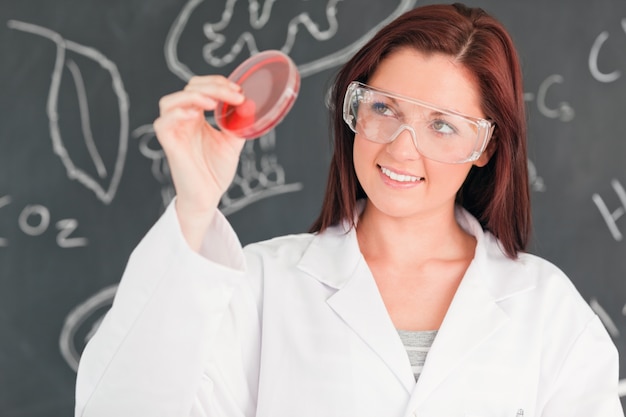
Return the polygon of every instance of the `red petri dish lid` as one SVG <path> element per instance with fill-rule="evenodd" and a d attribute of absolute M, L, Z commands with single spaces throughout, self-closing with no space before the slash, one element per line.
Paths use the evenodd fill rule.
<path fill-rule="evenodd" d="M 221 129 L 226 130 L 237 136 L 248 139 L 258 138 L 268 132 L 281 122 L 293 105 L 298 94 L 300 83 L 300 77 L 296 66 L 286 54 L 276 50 L 268 50 L 252 56 L 237 67 L 228 78 L 242 87 L 242 92 L 246 99 L 241 105 L 235 106 L 221 102 L 216 107 L 214 116 L 217 124 Z"/>

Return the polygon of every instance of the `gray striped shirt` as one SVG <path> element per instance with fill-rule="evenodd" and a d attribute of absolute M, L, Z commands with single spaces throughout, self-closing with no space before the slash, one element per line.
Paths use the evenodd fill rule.
<path fill-rule="evenodd" d="M 403 344 L 407 352 L 413 373 L 417 382 L 422 370 L 428 353 L 437 333 L 437 330 L 427 331 L 412 331 L 398 330 L 398 333 Z"/>

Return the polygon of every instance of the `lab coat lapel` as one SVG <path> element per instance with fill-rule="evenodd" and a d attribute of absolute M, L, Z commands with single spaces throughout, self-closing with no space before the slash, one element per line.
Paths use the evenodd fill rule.
<path fill-rule="evenodd" d="M 415 380 L 413 376 L 407 354 L 388 314 L 374 280 L 369 269 L 363 259 L 358 265 L 354 275 L 345 286 L 326 301 L 346 323 L 386 364 L 409 394 L 415 385 Z"/>
<path fill-rule="evenodd" d="M 435 390 L 461 366 L 470 354 L 506 325 L 510 316 L 499 306 L 501 301 L 534 288 L 535 282 L 532 277 L 516 278 L 510 273 L 511 263 L 501 250 L 500 244 L 494 236 L 483 231 L 477 220 L 462 208 L 457 208 L 457 220 L 462 227 L 476 238 L 477 243 L 474 257 L 461 282 L 427 357 L 425 364 L 409 404 L 406 415 L 412 415 L 417 408 L 426 401 L 429 395 Z"/>
<path fill-rule="evenodd" d="M 327 303 L 346 324 L 378 355 L 409 394 L 412 390 L 415 383 L 406 352 L 387 312 L 370 270 L 360 252 L 354 229 L 347 232 L 334 227 L 317 236 L 305 253 L 299 264 L 299 269 L 311 275 L 326 285 L 338 290 L 327 299 Z"/>
<path fill-rule="evenodd" d="M 485 271 L 473 264 L 468 270 L 457 291 L 431 348 L 411 401 L 410 408 L 414 409 L 424 402 L 429 395 L 454 372 L 456 368 L 463 364 L 467 356 L 501 328 L 509 319 L 506 313 L 499 307 L 491 293 L 480 282 L 480 278 L 477 274 Z"/>

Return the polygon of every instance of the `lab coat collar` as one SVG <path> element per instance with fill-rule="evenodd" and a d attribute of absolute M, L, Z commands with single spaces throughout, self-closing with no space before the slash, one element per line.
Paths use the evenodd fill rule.
<path fill-rule="evenodd" d="M 390 319 L 371 273 L 359 249 L 355 230 L 346 222 L 316 235 L 298 264 L 298 268 L 328 286 L 337 290 L 326 302 L 370 347 L 384 361 L 407 391 L 412 394 L 408 410 L 415 410 L 462 362 L 465 357 L 507 323 L 508 317 L 498 304 L 502 300 L 532 289 L 535 285 L 533 278 L 523 277 L 511 273 L 516 263 L 505 256 L 498 241 L 489 233 L 484 231 L 477 220 L 463 208 L 457 207 L 456 216 L 460 225 L 477 239 L 475 255 L 454 297 L 431 349 L 417 386 L 412 375 L 406 352 Z"/>
<path fill-rule="evenodd" d="M 410 393 L 415 385 L 415 381 L 405 349 L 389 316 L 372 275 L 360 251 L 355 231 L 347 221 L 316 235 L 299 262 L 298 268 L 321 282 L 337 291 L 327 299 L 327 303 L 344 322 L 374 351 L 394 374 L 406 391 Z M 358 214 L 362 211 L 364 204 L 360 204 Z"/>

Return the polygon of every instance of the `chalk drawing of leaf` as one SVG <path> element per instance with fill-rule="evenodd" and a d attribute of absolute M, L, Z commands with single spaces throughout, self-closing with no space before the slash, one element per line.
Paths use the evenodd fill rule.
<path fill-rule="evenodd" d="M 305 3 L 281 3 L 282 10 L 272 11 L 275 0 L 265 0 L 261 6 L 260 0 L 248 0 L 249 28 L 243 28 L 242 32 L 228 37 L 224 33 L 233 20 L 235 7 L 238 0 L 227 0 L 219 20 L 212 23 L 206 23 L 203 29 L 204 35 L 208 41 L 202 53 L 205 62 L 214 67 L 220 67 L 243 59 L 258 52 L 256 33 L 270 24 L 275 33 L 284 32 L 284 37 L 278 37 L 281 44 L 271 47 L 288 54 L 297 46 L 297 33 L 302 32 L 320 42 L 326 41 L 334 37 L 339 26 L 337 15 L 337 5 L 341 0 L 327 0 L 324 6 L 323 18 L 313 18 L 310 12 L 295 9 L 292 5 Z M 414 7 L 417 0 L 394 0 L 398 3 L 387 16 L 383 16 L 377 24 L 370 28 L 356 40 L 338 48 L 332 53 L 312 58 L 307 62 L 297 62 L 301 77 L 306 77 L 346 62 L 376 31 L 402 13 Z M 196 74 L 179 58 L 178 47 L 181 37 L 193 14 L 205 0 L 188 0 L 175 20 L 167 36 L 165 47 L 165 57 L 169 70 L 185 82 Z M 279 15 L 281 22 L 269 22 L 272 14 Z M 218 55 L 217 50 L 226 47 L 226 52 Z M 317 8 L 322 1 L 314 3 Z M 227 40 L 231 42 L 228 46 Z M 288 10 L 283 9 L 288 6 Z"/>
<path fill-rule="evenodd" d="M 129 130 L 129 100 L 116 64 L 95 49 L 66 39 L 59 34 L 49 29 L 28 23 L 12 20 L 7 23 L 10 28 L 38 35 L 53 41 L 56 46 L 56 55 L 47 102 L 47 113 L 49 121 L 49 129 L 53 145 L 53 151 L 62 161 L 69 179 L 75 180 L 92 191 L 105 204 L 110 204 L 114 198 L 121 179 L 127 154 Z M 117 146 L 113 158 L 104 159 L 98 148 L 92 131 L 87 89 L 81 68 L 78 61 L 87 63 L 101 72 L 110 80 L 112 92 L 119 116 L 119 128 Z M 69 135 L 63 136 L 59 113 L 60 96 L 69 94 L 61 89 L 71 84 L 75 93 L 76 110 L 79 114 L 77 118 L 80 124 L 80 135 L 82 139 L 81 149 L 86 149 L 87 157 L 81 157 L 81 152 L 77 149 L 76 140 L 70 140 Z M 105 142 L 110 143 L 109 137 Z"/>

